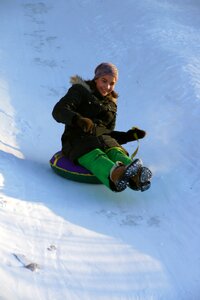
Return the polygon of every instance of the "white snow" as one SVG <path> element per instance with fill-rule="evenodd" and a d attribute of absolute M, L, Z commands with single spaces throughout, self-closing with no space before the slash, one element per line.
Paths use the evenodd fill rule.
<path fill-rule="evenodd" d="M 146 0 L 140 1 L 56 0 L 40 1 L 28 0 L 8 1 L 2 0 L 0 6 L 0 197 L 0 300 L 64 300 L 139 300 L 200 300 L 200 202 L 199 198 L 200 178 L 200 141 L 199 137 L 200 123 L 200 2 L 196 0 Z M 139 156 L 153 171 L 154 175 L 151 189 L 143 193 L 128 190 L 115 194 L 102 185 L 81 184 L 63 179 L 52 172 L 48 162 L 52 155 L 60 149 L 60 137 L 64 127 L 54 121 L 51 114 L 54 105 L 65 93 L 69 87 L 69 76 L 77 74 L 86 79 L 92 78 L 94 69 L 101 61 L 111 61 L 119 67 L 119 81 L 116 87 L 119 94 L 117 130 L 127 130 L 133 126 L 138 126 L 148 131 L 148 136 L 140 142 Z M 126 145 L 130 153 L 134 151 L 136 143 Z"/>

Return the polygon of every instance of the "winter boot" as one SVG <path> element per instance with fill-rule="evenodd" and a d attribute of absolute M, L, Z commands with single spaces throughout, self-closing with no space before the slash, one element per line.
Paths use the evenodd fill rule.
<path fill-rule="evenodd" d="M 135 159 L 135 160 L 130 163 L 131 164 L 125 165 L 121 162 L 117 162 L 115 166 L 111 169 L 110 175 L 110 179 L 111 187 L 112 189 L 118 192 L 125 190 L 129 183 L 130 178 L 135 176 L 142 167 L 142 161 L 139 159 Z"/>
<path fill-rule="evenodd" d="M 138 191 L 145 191 L 149 189 L 151 185 L 150 179 L 152 178 L 152 172 L 146 167 L 141 167 L 138 171 L 138 173 L 134 176 L 130 178 L 128 185 L 131 189 Z"/>

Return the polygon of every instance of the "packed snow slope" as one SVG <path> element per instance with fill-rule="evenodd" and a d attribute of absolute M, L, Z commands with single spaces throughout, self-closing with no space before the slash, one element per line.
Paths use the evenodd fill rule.
<path fill-rule="evenodd" d="M 200 0 L 127 0 L 121 1 L 75 0 L 40 1 L 28 0 L 1 0 L 0 5 L 0 184 L 0 300 L 64 300 L 151 300 L 200 300 L 200 216 L 199 200 L 200 176 L 200 141 L 199 137 L 200 93 Z M 51 115 L 53 107 L 69 88 L 69 78 L 76 73 L 86 79 L 92 79 L 94 69 L 101 61 L 110 61 L 117 65 L 119 72 L 119 80 L 115 90 L 119 93 L 117 130 L 127 130 L 133 126 L 139 126 L 149 133 L 140 143 L 139 157 L 152 169 L 154 176 L 151 189 L 143 193 L 128 190 L 115 194 L 102 185 L 89 185 L 68 181 L 54 174 L 49 165 L 49 158 L 60 149 L 60 138 L 64 126 L 55 122 Z M 137 145 L 131 142 L 126 148 L 131 154 Z"/>

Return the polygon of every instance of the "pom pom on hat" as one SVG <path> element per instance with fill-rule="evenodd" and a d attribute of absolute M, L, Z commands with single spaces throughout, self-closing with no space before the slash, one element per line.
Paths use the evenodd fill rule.
<path fill-rule="evenodd" d="M 101 64 L 97 66 L 95 70 L 95 74 L 94 79 L 96 79 L 105 75 L 109 75 L 113 76 L 116 80 L 117 82 L 118 78 L 118 70 L 116 66 L 114 64 L 110 63 L 101 63 Z"/>

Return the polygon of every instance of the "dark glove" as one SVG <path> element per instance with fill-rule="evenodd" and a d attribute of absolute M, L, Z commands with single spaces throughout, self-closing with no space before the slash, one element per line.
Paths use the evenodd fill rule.
<path fill-rule="evenodd" d="M 76 117 L 75 122 L 75 124 L 81 128 L 86 133 L 92 133 L 94 126 L 94 124 L 92 120 L 88 118 L 80 117 Z"/>
<path fill-rule="evenodd" d="M 145 131 L 140 129 L 136 127 L 133 127 L 133 128 L 127 131 L 126 133 L 127 141 L 133 141 L 139 139 L 141 139 L 145 137 L 146 133 Z"/>
<path fill-rule="evenodd" d="M 138 139 L 144 138 L 144 137 L 146 134 L 146 132 L 136 127 L 133 127 L 133 128 L 127 131 L 128 132 L 118 131 L 112 131 L 110 134 L 112 138 L 116 139 L 117 142 L 121 145 L 125 144 L 131 141 L 134 141 Z"/>

